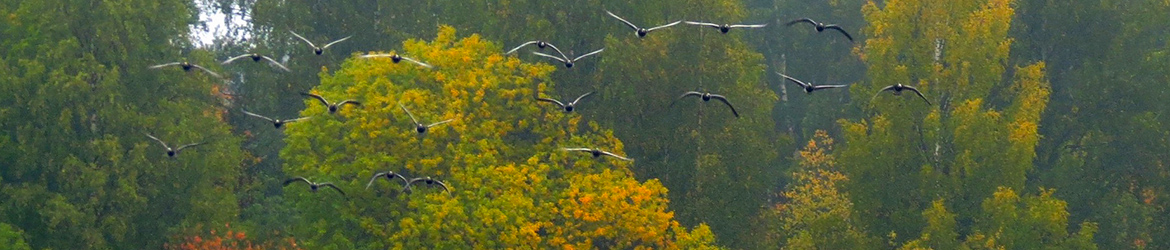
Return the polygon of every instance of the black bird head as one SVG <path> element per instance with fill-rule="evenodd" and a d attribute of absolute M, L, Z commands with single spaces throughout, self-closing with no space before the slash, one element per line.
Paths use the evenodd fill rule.
<path fill-rule="evenodd" d="M 319 185 L 315 183 L 311 183 L 310 186 L 310 188 L 312 192 L 316 192 L 320 186 L 321 185 Z"/>
<path fill-rule="evenodd" d="M 428 127 L 422 124 L 417 124 L 416 127 L 416 132 L 420 134 L 426 133 L 428 129 Z"/>
<path fill-rule="evenodd" d="M 725 34 L 729 32 L 730 30 L 730 25 L 726 24 L 723 25 L 719 27 L 721 33 Z"/>
<path fill-rule="evenodd" d="M 711 98 L 711 94 L 709 93 L 704 93 L 701 97 L 703 101 L 709 101 Z"/>
<path fill-rule="evenodd" d="M 391 59 L 393 63 L 399 63 L 399 62 L 404 59 L 399 55 L 397 54 L 393 54 L 392 56 L 391 54 Z"/>
<path fill-rule="evenodd" d="M 175 150 L 168 148 L 167 151 L 167 155 L 170 157 L 175 157 L 177 152 Z"/>
<path fill-rule="evenodd" d="M 566 62 L 565 65 L 568 68 L 572 68 L 574 64 L 573 62 Z"/>
<path fill-rule="evenodd" d="M 276 128 L 278 129 L 282 127 L 285 121 L 283 121 L 278 119 L 273 122 L 274 126 L 274 128 Z"/>
<path fill-rule="evenodd" d="M 819 32 L 821 32 L 825 30 L 825 26 L 822 24 L 818 23 L 815 28 Z"/>
<path fill-rule="evenodd" d="M 593 149 L 589 152 L 591 153 L 593 157 L 600 157 L 602 155 L 602 151 L 597 149 Z"/>
<path fill-rule="evenodd" d="M 262 60 L 263 58 L 260 54 L 254 53 L 253 52 L 250 56 L 250 57 L 253 61 L 258 62 Z"/>
<path fill-rule="evenodd" d="M 536 45 L 537 45 L 539 49 L 543 49 L 547 47 L 549 44 L 543 41 L 537 41 Z"/>
<path fill-rule="evenodd" d="M 188 62 L 185 61 L 179 64 L 184 71 L 189 71 L 194 67 Z"/>
<path fill-rule="evenodd" d="M 568 104 L 564 106 L 564 111 L 567 112 L 573 112 L 574 110 L 575 109 L 573 104 Z"/>
<path fill-rule="evenodd" d="M 329 105 L 328 109 L 330 113 L 334 113 L 339 109 L 338 105 Z"/>
<path fill-rule="evenodd" d="M 649 32 L 647 29 L 643 28 L 639 28 L 636 32 L 639 37 L 645 37 L 648 33 Z"/>
<path fill-rule="evenodd" d="M 314 49 L 314 53 L 317 55 L 321 55 L 323 53 L 323 49 L 318 47 L 315 47 Z"/>

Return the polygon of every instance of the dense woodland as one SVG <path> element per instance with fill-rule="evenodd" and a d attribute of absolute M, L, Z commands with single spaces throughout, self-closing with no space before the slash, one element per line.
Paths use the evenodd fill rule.
<path fill-rule="evenodd" d="M 481 0 L 445 1 L 64 0 L 50 1 L 0 0 L 0 249 L 647 249 L 1170 249 L 1170 114 L 1170 1 L 931 0 L 849 0 L 503 1 Z M 606 51 L 569 69 L 523 50 L 506 56 L 503 52 L 528 40 L 546 40 L 575 56 L 604 47 Z M 646 27 L 683 20 L 719 23 L 767 23 L 765 28 L 728 32 L 680 24 L 640 38 L 604 10 Z M 413 177 L 433 176 L 451 186 L 449 190 L 415 187 L 408 195 L 396 183 L 379 180 L 367 189 L 370 175 L 389 170 Z M 200 12 L 240 19 L 210 44 L 196 44 L 193 30 L 207 29 Z M 738 120 L 721 106 L 692 99 L 672 103 L 685 91 L 707 91 L 729 96 L 741 116 Z M 333 113 L 298 92 L 361 100 L 363 105 Z M 260 63 L 219 64 L 226 58 L 250 52 L 268 55 L 292 69 L 288 73 Z M 785 26 L 791 20 L 805 17 L 845 27 L 856 41 L 805 26 Z M 346 192 L 345 196 L 281 183 L 296 176 L 331 182 Z M 537 96 L 566 99 L 594 91 L 572 114 L 536 100 Z M 849 84 L 848 88 L 805 93 L 776 72 L 818 84 Z M 435 68 L 357 57 L 369 53 L 399 53 L 431 64 Z M 630 162 L 563 151 L 564 147 L 598 147 L 636 159 Z M 917 86 L 932 104 L 910 95 L 875 95 L 882 87 L 899 83 Z M 172 143 L 207 142 L 171 157 L 144 133 Z M 199 72 L 149 66 L 186 60 L 219 73 L 222 78 Z M 313 117 L 281 128 L 245 114 L 244 110 L 282 118 Z M 420 136 L 402 106 L 422 121 L 455 120 Z M 353 36 L 317 55 L 293 31 L 317 43 Z"/>

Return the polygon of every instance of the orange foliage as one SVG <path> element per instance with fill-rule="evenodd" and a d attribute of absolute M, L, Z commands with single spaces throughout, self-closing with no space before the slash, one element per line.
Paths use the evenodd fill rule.
<path fill-rule="evenodd" d="M 214 229 L 210 230 L 207 235 L 196 235 L 183 237 L 182 242 L 177 244 L 166 244 L 163 249 L 172 250 L 261 250 L 272 249 L 287 250 L 300 249 L 296 243 L 295 239 L 291 237 L 286 238 L 277 243 L 271 242 L 255 243 L 247 239 L 246 233 L 242 231 L 233 231 L 228 224 L 225 224 L 226 232 L 220 234 Z M 197 229 L 193 231 L 201 231 Z"/>

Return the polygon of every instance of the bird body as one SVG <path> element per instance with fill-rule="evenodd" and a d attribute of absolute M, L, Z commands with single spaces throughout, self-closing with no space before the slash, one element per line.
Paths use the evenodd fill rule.
<path fill-rule="evenodd" d="M 393 63 L 397 64 L 404 60 L 421 66 L 427 68 L 432 68 L 433 66 L 423 62 L 407 57 L 394 53 L 389 54 L 374 54 L 364 55 L 359 58 L 372 58 L 385 57 L 389 57 Z"/>
<path fill-rule="evenodd" d="M 283 124 L 295 122 L 303 120 L 310 118 L 311 117 L 303 117 L 292 119 L 285 120 L 275 119 L 264 116 L 249 112 L 245 110 L 241 109 L 244 113 L 250 116 L 266 120 L 273 123 L 274 127 L 278 129 L 282 128 Z"/>
<path fill-rule="evenodd" d="M 311 93 L 301 92 L 302 95 L 316 99 L 320 101 L 323 105 L 327 106 L 329 113 L 336 113 L 342 106 L 347 104 L 357 106 L 361 106 L 361 102 L 352 99 L 348 100 L 341 101 L 336 103 L 330 103 L 323 97 L 319 95 L 313 94 Z"/>
<path fill-rule="evenodd" d="M 828 24 L 817 22 L 809 18 L 802 18 L 800 19 L 794 20 L 787 23 L 787 26 L 791 26 L 795 24 L 802 23 L 808 23 L 814 26 L 817 32 L 822 32 L 827 29 L 833 29 L 838 31 L 845 36 L 848 40 L 853 41 L 851 35 L 842 28 L 835 24 Z"/>
<path fill-rule="evenodd" d="M 530 41 L 522 44 L 505 53 L 506 54 L 511 54 L 520 49 L 526 46 L 535 44 L 539 49 L 551 48 L 557 52 L 563 59 L 568 57 L 558 48 L 552 44 L 539 40 L 533 40 L 535 41 Z"/>
<path fill-rule="evenodd" d="M 678 21 L 671 23 L 647 29 L 648 28 L 641 28 L 626 20 L 607 10 L 606 9 L 606 13 L 610 16 L 622 22 L 626 25 L 634 30 L 636 35 L 640 38 L 645 37 L 648 33 L 652 31 L 669 27 L 676 25 L 683 21 Z"/>
<path fill-rule="evenodd" d="M 553 59 L 562 62 L 568 68 L 572 68 L 575 64 L 575 62 L 583 58 L 600 53 L 605 49 L 603 48 L 598 50 L 579 56 L 575 58 L 569 58 L 568 56 L 558 57 L 538 52 L 533 52 L 533 54 Z"/>
<path fill-rule="evenodd" d="M 577 103 L 585 97 L 590 95 L 594 92 L 589 92 L 580 96 L 573 101 L 568 103 L 563 103 L 557 100 L 549 98 L 537 98 L 538 101 L 541 101 L 553 103 L 559 105 L 566 113 L 570 113 L 574 111 Z"/>
<path fill-rule="evenodd" d="M 306 43 L 313 48 L 315 55 L 322 55 L 324 50 L 333 45 L 343 41 L 347 40 L 353 36 L 348 36 L 344 38 L 339 39 L 326 44 L 326 45 L 319 47 L 307 39 L 293 31 L 290 31 L 293 35 Z"/>
<path fill-rule="evenodd" d="M 628 158 L 606 151 L 598 149 L 592 148 L 562 148 L 562 150 L 567 151 L 586 152 L 590 154 L 595 158 L 603 156 L 607 156 L 626 161 L 633 161 L 633 159 Z"/>
<path fill-rule="evenodd" d="M 928 105 L 932 105 L 930 101 L 915 87 L 898 83 L 898 84 L 891 85 L 881 89 L 874 96 L 871 101 L 883 92 L 886 91 L 893 91 L 893 95 L 901 95 L 901 91 L 908 90 L 912 91 L 915 93 L 925 101 L 926 101 Z"/>
<path fill-rule="evenodd" d="M 410 183 L 403 175 L 396 173 L 392 171 L 387 171 L 385 172 L 379 172 L 374 175 L 367 184 L 366 189 L 369 189 L 376 180 L 380 177 L 384 177 L 387 181 L 393 181 L 395 177 L 400 179 L 404 182 L 403 187 L 404 185 L 404 190 Z"/>
<path fill-rule="evenodd" d="M 180 66 L 183 71 L 189 72 L 191 69 L 196 68 L 200 70 L 217 78 L 222 78 L 221 75 L 204 67 L 184 61 L 180 62 L 174 62 L 156 65 L 150 66 L 149 69 L 155 69 L 172 66 Z"/>
<path fill-rule="evenodd" d="M 672 107 L 675 102 L 684 98 L 691 96 L 699 97 L 705 102 L 712 100 L 710 99 L 715 99 L 720 101 L 727 105 L 731 110 L 737 119 L 739 117 L 738 113 L 734 107 L 727 99 L 725 96 L 715 94 L 693 91 L 688 91 L 682 95 L 671 104 Z"/>
<path fill-rule="evenodd" d="M 810 94 L 814 91 L 818 90 L 836 88 L 840 88 L 847 87 L 847 85 L 815 85 L 810 83 L 806 83 L 796 79 L 783 74 L 777 73 L 784 78 L 798 85 L 808 93 Z"/>
<path fill-rule="evenodd" d="M 749 25 L 745 24 L 720 24 L 701 22 L 689 21 L 685 21 L 685 23 L 691 25 L 711 27 L 719 30 L 721 33 L 726 34 L 733 28 L 761 28 L 766 27 L 766 24 L 753 24 Z"/>
<path fill-rule="evenodd" d="M 172 157 L 176 157 L 178 153 L 187 148 L 197 146 L 204 144 L 204 142 L 200 142 L 182 145 L 177 148 L 172 148 L 167 144 L 163 141 L 152 135 L 145 133 L 143 133 L 147 136 L 162 145 L 166 150 L 167 156 Z"/>
<path fill-rule="evenodd" d="M 444 124 L 452 121 L 455 119 L 450 119 L 442 121 L 429 124 L 424 124 L 419 122 L 412 114 L 412 113 L 401 104 L 399 104 L 401 109 L 408 114 L 412 121 L 415 125 L 415 131 L 419 134 L 424 134 L 432 127 Z"/>
<path fill-rule="evenodd" d="M 418 182 L 422 182 L 424 184 L 431 186 L 437 185 L 442 187 L 444 191 L 450 194 L 449 187 L 444 183 L 438 180 L 433 179 L 429 176 L 425 177 L 415 178 L 409 181 L 403 191 L 410 191 L 411 189 L 410 187 L 414 185 Z"/>
<path fill-rule="evenodd" d="M 235 61 L 239 59 L 246 58 L 251 58 L 254 62 L 267 61 L 271 64 L 276 66 L 281 69 L 287 72 L 291 72 L 292 71 L 279 62 L 267 56 L 262 55 L 255 53 L 248 53 L 250 54 L 245 54 L 238 56 L 230 58 L 221 63 L 221 64 L 225 65 Z"/>
<path fill-rule="evenodd" d="M 294 177 L 283 182 L 283 186 L 287 186 L 295 182 L 303 182 L 309 185 L 311 191 L 315 193 L 322 187 L 329 187 L 335 190 L 343 196 L 347 196 L 340 188 L 333 184 L 329 182 L 325 182 L 321 183 L 313 182 L 304 177 Z"/>

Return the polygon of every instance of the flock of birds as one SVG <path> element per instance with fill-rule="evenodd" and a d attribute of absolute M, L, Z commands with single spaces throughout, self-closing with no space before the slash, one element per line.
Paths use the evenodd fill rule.
<path fill-rule="evenodd" d="M 606 14 L 632 29 L 637 37 L 642 38 L 654 31 L 665 29 L 683 23 L 695 26 L 714 28 L 725 34 L 734 29 L 748 29 L 763 28 L 767 24 L 720 24 L 690 21 L 677 21 L 649 28 L 642 28 L 607 10 Z M 566 68 L 572 68 L 576 62 L 587 57 L 601 53 L 604 48 L 573 57 L 567 55 L 554 45 L 545 41 L 535 40 L 521 44 L 503 54 L 511 54 L 527 46 L 534 45 L 541 50 L 550 48 L 557 53 L 554 55 L 533 51 L 533 54 L 563 63 Z M 422 184 L 440 187 L 450 195 L 450 187 L 445 183 L 429 176 L 410 179 L 403 175 L 392 171 L 374 173 L 366 186 L 367 190 L 380 178 L 392 182 L 399 178 L 403 182 L 401 192 L 409 194 L 412 185 Z M 311 93 L 301 92 L 304 97 L 318 100 L 332 115 L 347 106 L 362 106 L 361 101 L 349 99 L 337 102 L 330 102 L 323 96 Z M 670 104 L 689 97 L 697 97 L 703 101 L 718 100 L 727 106 L 736 118 L 740 116 L 726 96 L 705 92 L 687 91 Z M 837 30 L 852 43 L 853 37 L 839 25 L 820 23 L 808 18 L 802 18 L 788 22 L 787 26 L 805 23 L 812 25 L 818 33 L 827 30 Z M 314 182 L 307 178 L 298 176 L 284 181 L 282 185 L 287 186 L 296 183 L 304 183 L 314 192 L 324 187 L 332 188 L 344 197 L 346 193 L 335 184 L 327 182 Z M 247 57 L 256 63 L 265 62 L 284 71 L 290 71 L 286 66 L 270 57 L 255 53 L 249 53 L 229 58 L 220 64 L 226 65 Z M 183 61 L 155 65 L 148 68 L 155 69 L 177 66 L 187 72 L 197 69 L 217 78 L 222 78 L 221 75 L 205 67 Z M 431 123 L 420 122 L 403 104 L 397 104 L 411 118 L 416 134 L 425 134 L 430 128 L 455 121 L 452 119 Z M 391 62 L 396 64 L 405 61 L 427 68 L 433 68 L 430 64 L 394 53 L 389 54 L 366 54 L 359 58 L 390 58 Z M 800 86 L 806 93 L 822 90 L 847 87 L 847 85 L 814 85 L 777 72 L 784 79 Z M 565 151 L 587 153 L 596 158 L 604 156 L 626 161 L 633 161 L 633 159 L 595 148 L 561 148 Z M 594 92 L 589 92 L 579 96 L 569 103 L 550 98 L 537 97 L 538 101 L 555 104 L 568 113 L 573 112 L 580 101 Z M 240 109 L 248 116 L 271 122 L 276 129 L 281 129 L 286 124 L 310 119 L 310 117 L 302 117 L 290 119 L 276 119 Z M 159 143 L 166 151 L 167 157 L 176 157 L 182 150 L 205 144 L 201 142 L 186 144 L 173 148 L 162 140 L 150 134 L 144 135 Z M 901 84 L 895 84 L 881 89 L 874 95 L 874 99 L 883 92 L 890 91 L 896 96 L 907 90 L 914 92 L 930 105 L 930 101 L 915 87 Z M 312 50 L 315 55 L 322 55 L 327 48 L 351 38 L 351 35 L 319 46 L 295 32 L 290 32 L 297 38 L 305 42 Z"/>

